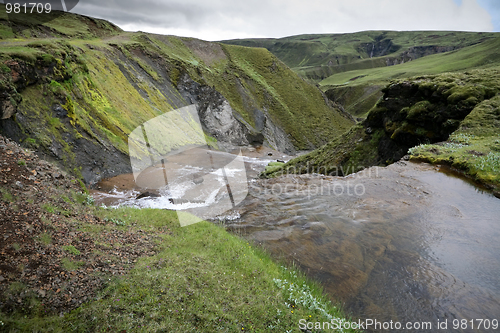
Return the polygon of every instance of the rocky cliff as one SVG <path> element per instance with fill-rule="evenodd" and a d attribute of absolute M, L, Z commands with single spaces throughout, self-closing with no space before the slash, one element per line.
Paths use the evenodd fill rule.
<path fill-rule="evenodd" d="M 451 73 L 418 77 L 404 80 L 394 81 L 383 89 L 383 96 L 374 109 L 369 112 L 366 120 L 354 126 L 342 136 L 315 151 L 292 160 L 280 168 L 263 174 L 266 178 L 285 173 L 319 173 L 335 175 L 346 175 L 374 165 L 386 165 L 397 161 L 407 154 L 411 147 L 419 147 L 409 151 L 417 157 L 432 162 L 436 161 L 448 163 L 476 175 L 480 175 L 485 182 L 499 182 L 500 164 L 498 153 L 498 115 L 500 111 L 497 103 L 500 92 L 500 71 L 497 67 L 482 70 L 473 70 L 461 73 Z M 481 157 L 489 156 L 490 160 L 481 161 Z M 438 158 L 446 152 L 446 158 Z"/>
<path fill-rule="evenodd" d="M 130 171 L 128 157 L 127 136 L 138 126 L 146 121 L 171 110 L 195 103 L 209 142 L 220 149 L 228 149 L 236 145 L 263 144 L 284 152 L 293 153 L 297 149 L 312 149 L 328 142 L 352 125 L 352 119 L 341 110 L 333 107 L 317 88 L 306 83 L 267 50 L 225 45 L 192 39 L 141 33 L 127 33 L 107 22 L 68 13 L 48 23 L 40 23 L 30 17 L 14 22 L 0 16 L 0 107 L 1 111 L 0 132 L 45 156 L 91 184 L 102 178 Z"/>

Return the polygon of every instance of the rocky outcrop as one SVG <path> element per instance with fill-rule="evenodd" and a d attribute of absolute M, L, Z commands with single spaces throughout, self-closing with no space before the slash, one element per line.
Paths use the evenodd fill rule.
<path fill-rule="evenodd" d="M 384 38 L 384 35 L 380 35 L 382 36 L 377 37 L 373 43 L 360 43 L 359 48 L 360 53 L 366 53 L 369 58 L 384 56 L 398 51 L 401 47 L 394 44 L 392 40 L 388 38 Z"/>
<path fill-rule="evenodd" d="M 452 46 L 446 46 L 432 45 L 430 46 L 418 46 L 412 47 L 406 50 L 395 57 L 388 57 L 384 60 L 387 66 L 391 66 L 407 62 L 430 55 L 441 53 L 448 52 L 458 49 L 460 47 Z"/>
<path fill-rule="evenodd" d="M 250 144 L 262 144 L 264 140 L 264 136 L 237 118 L 237 113 L 232 109 L 228 100 L 219 92 L 209 86 L 204 86 L 194 81 L 186 74 L 180 78 L 177 87 L 178 91 L 188 103 L 196 105 L 197 109 L 203 129 L 206 133 L 216 139 L 220 149 L 230 150 L 234 146 L 242 146 Z"/>

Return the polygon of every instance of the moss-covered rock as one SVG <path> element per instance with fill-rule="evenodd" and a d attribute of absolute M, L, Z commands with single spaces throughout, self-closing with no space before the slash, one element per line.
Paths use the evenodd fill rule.
<path fill-rule="evenodd" d="M 489 183 L 498 176 L 492 176 L 491 172 L 495 173 L 496 146 L 499 124 L 498 95 L 500 91 L 500 70 L 495 68 L 448 74 L 425 76 L 393 82 L 383 89 L 384 95 L 364 121 L 330 143 L 310 153 L 290 161 L 281 168 L 262 173 L 264 177 L 271 177 L 285 173 L 321 173 L 333 175 L 346 175 L 374 165 L 386 165 L 397 161 L 408 153 L 408 149 L 417 146 L 421 147 L 412 151 L 413 156 L 433 162 L 446 162 L 479 178 L 487 179 Z M 461 135 L 473 135 L 478 144 L 470 148 L 469 144 L 453 142 Z M 447 140 L 453 132 L 452 141 L 434 145 L 429 145 Z"/>

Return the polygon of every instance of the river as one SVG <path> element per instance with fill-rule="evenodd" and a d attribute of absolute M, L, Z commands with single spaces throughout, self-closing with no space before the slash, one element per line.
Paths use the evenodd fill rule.
<path fill-rule="evenodd" d="M 500 319 L 500 201 L 491 194 L 443 168 L 426 164 L 401 161 L 386 167 L 373 167 L 347 177 L 329 177 L 318 175 L 293 175 L 267 180 L 253 178 L 271 157 L 264 158 L 251 157 L 245 160 L 247 171 L 251 170 L 247 197 L 234 208 L 218 217 L 213 222 L 224 224 L 226 228 L 266 248 L 273 256 L 296 264 L 312 278 L 320 282 L 331 298 L 340 301 L 353 318 L 364 320 L 369 319 L 385 322 L 391 321 L 411 324 L 428 323 L 434 326 L 429 331 L 437 331 L 437 325 L 446 323 L 448 332 L 492 332 L 477 327 Z M 168 202 L 165 198 L 133 199 L 136 194 L 123 177 L 103 183 L 108 192 L 114 187 L 114 194 L 96 194 L 98 200 L 143 207 L 172 208 L 159 206 L 159 202 Z"/>

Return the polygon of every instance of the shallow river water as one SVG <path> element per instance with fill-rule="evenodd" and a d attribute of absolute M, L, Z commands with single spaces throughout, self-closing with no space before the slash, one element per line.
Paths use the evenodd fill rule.
<path fill-rule="evenodd" d="M 344 305 L 345 310 L 357 319 L 373 319 L 381 322 L 396 321 L 403 323 L 429 322 L 434 326 L 428 331 L 489 332 L 494 330 L 476 329 L 481 320 L 500 320 L 500 202 L 497 198 L 464 180 L 442 170 L 438 167 L 420 163 L 399 162 L 384 168 L 374 167 L 348 177 L 330 177 L 315 175 L 289 176 L 268 180 L 250 180 L 248 196 L 235 208 L 225 213 L 229 218 L 224 222 L 227 228 L 263 246 L 274 256 L 296 264 L 311 277 L 321 282 L 326 292 Z M 247 169 L 256 170 L 264 166 L 261 160 L 246 159 Z M 158 199 L 142 200 L 139 206 L 157 206 Z M 134 200 L 120 191 L 114 191 L 126 197 L 121 200 L 133 205 Z M 467 324 L 454 329 L 457 320 L 466 320 Z M 437 330 L 437 324 L 447 323 L 448 330 Z M 116 185 L 126 182 L 120 179 L 110 183 Z"/>

